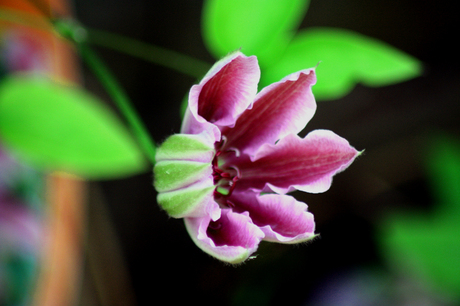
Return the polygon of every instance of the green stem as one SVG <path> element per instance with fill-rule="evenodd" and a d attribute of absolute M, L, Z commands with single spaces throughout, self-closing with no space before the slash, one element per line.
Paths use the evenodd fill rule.
<path fill-rule="evenodd" d="M 132 106 L 128 97 L 116 80 L 96 54 L 91 48 L 84 43 L 78 43 L 77 45 L 79 49 L 81 58 L 85 61 L 88 66 L 99 79 L 121 112 L 125 117 L 138 140 L 140 145 L 151 162 L 155 165 L 155 145 L 143 123 Z"/>
<path fill-rule="evenodd" d="M 174 51 L 149 44 L 130 38 L 120 35 L 100 30 L 86 28 L 88 35 L 87 41 L 92 44 L 108 48 L 163 66 L 177 71 L 196 78 L 202 78 L 209 69 L 212 66 L 206 62 L 197 59 Z"/>

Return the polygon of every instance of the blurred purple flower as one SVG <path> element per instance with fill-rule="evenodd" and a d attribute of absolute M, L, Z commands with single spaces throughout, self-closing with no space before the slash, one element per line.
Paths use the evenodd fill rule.
<path fill-rule="evenodd" d="M 216 63 L 198 85 L 192 87 L 189 96 L 189 101 L 181 132 L 168 138 L 157 151 L 155 170 L 155 186 L 158 192 L 158 202 L 169 215 L 176 218 L 185 218 L 185 225 L 193 241 L 204 251 L 220 260 L 236 263 L 246 260 L 257 248 L 261 240 L 285 243 L 299 243 L 313 238 L 315 226 L 313 215 L 307 211 L 307 205 L 285 194 L 294 190 L 316 193 L 326 191 L 330 187 L 333 175 L 349 166 L 358 153 L 346 140 L 327 130 L 315 130 L 302 139 L 297 135 L 314 115 L 316 104 L 311 88 L 316 82 L 315 69 L 308 69 L 289 75 L 279 82 L 270 85 L 257 93 L 260 72 L 256 57 L 247 57 L 239 52 L 234 52 Z"/>
<path fill-rule="evenodd" d="M 0 240 L 1 244 L 0 249 L 0 259 L 2 254 L 8 250 L 13 250 L 16 252 L 26 252 L 32 254 L 36 254 L 40 249 L 41 242 L 42 238 L 41 234 L 42 230 L 37 217 L 25 204 L 18 202 L 14 199 L 0 194 Z"/>
<path fill-rule="evenodd" d="M 26 166 L 16 162 L 13 158 L 5 154 L 0 146 L 0 273 L 0 305 L 26 305 L 37 275 L 37 265 L 43 240 L 43 226 L 39 214 L 33 207 L 40 202 L 39 190 L 42 186 L 41 181 L 35 172 Z"/>
<path fill-rule="evenodd" d="M 0 145 L 0 252 L 0 263 L 2 255 L 6 252 L 14 251 L 19 253 L 24 252 L 32 254 L 37 254 L 40 249 L 42 241 L 42 227 L 38 211 L 35 209 L 41 207 L 42 187 L 41 175 L 36 172 L 27 166 L 18 162 L 12 157 L 6 154 Z"/>
<path fill-rule="evenodd" d="M 21 31 L 16 29 L 14 30 L 10 30 L 0 33 L 2 37 L 0 52 L 0 58 L 4 65 L 5 65 L 8 72 L 27 72 L 44 73 L 50 70 L 50 59 L 44 44 L 41 40 L 28 31 Z"/>
<path fill-rule="evenodd" d="M 41 248 L 45 241 L 45 229 L 42 217 L 44 186 L 43 175 L 10 155 L 0 144 L 0 305 L 30 305 L 30 297 L 33 291 L 39 269 L 39 260 L 41 253 Z M 9 73 L 25 72 L 44 75 L 51 71 L 53 64 L 50 51 L 51 41 L 46 42 L 46 36 L 41 33 L 24 28 L 6 26 L 0 30 L 0 77 Z"/>

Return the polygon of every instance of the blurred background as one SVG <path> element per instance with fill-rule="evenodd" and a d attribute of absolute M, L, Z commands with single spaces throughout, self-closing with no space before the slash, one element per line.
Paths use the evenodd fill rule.
<path fill-rule="evenodd" d="M 256 258 L 238 266 L 226 265 L 210 257 L 197 248 L 189 237 L 181 220 L 170 219 L 156 204 L 151 172 L 122 179 L 86 182 L 81 221 L 82 228 L 76 227 L 81 239 L 77 239 L 79 259 L 73 266 L 77 271 L 71 299 L 55 305 L 177 305 L 191 303 L 206 305 L 460 305 L 460 100 L 459 64 L 455 42 L 458 37 L 457 11 L 452 1 L 416 1 L 312 0 L 299 29 L 322 26 L 346 29 L 383 41 L 421 61 L 424 69 L 420 76 L 400 83 L 381 87 L 356 86 L 350 93 L 341 98 L 318 102 L 317 112 L 303 134 L 314 129 L 329 129 L 348 140 L 356 149 L 366 151 L 345 172 L 337 175 L 330 190 L 322 194 L 295 193 L 296 198 L 306 203 L 315 216 L 319 238 L 304 245 L 261 244 Z M 121 0 L 75 0 L 70 3 L 70 13 L 86 27 L 112 32 L 175 51 L 211 64 L 216 61 L 203 42 L 201 24 L 203 1 L 179 0 L 171 1 Z M 95 46 L 97 52 L 123 86 L 156 142 L 160 143 L 170 134 L 179 132 L 181 122 L 180 109 L 184 97 L 197 78 L 106 48 Z M 77 63 L 78 79 L 91 92 L 113 105 L 104 89 L 87 67 Z M 4 285 L 0 268 L 0 287 Z"/>

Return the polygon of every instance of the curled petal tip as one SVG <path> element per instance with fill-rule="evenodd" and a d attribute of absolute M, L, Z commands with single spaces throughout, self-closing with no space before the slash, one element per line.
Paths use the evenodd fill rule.
<path fill-rule="evenodd" d="M 212 221 L 208 218 L 186 218 L 184 219 L 187 230 L 195 244 L 208 254 L 222 261 L 234 264 L 240 263 L 248 259 L 257 249 L 258 245 L 264 236 L 264 233 L 256 226 L 252 222 L 247 213 L 243 214 L 235 213 L 228 209 L 223 209 L 221 217 L 216 221 Z"/>

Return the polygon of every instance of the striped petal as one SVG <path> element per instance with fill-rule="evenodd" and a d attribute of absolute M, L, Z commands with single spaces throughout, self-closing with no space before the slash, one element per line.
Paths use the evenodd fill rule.
<path fill-rule="evenodd" d="M 313 69 L 308 69 L 288 76 L 279 82 L 271 84 L 263 89 L 257 96 L 252 109 L 248 110 L 241 115 L 237 121 L 234 128 L 223 129 L 223 133 L 226 138 L 225 148 L 230 149 L 236 149 L 251 156 L 265 143 L 272 144 L 289 134 L 297 134 L 303 129 L 313 116 L 316 110 L 316 103 L 311 88 L 316 82 L 316 76 Z"/>
<path fill-rule="evenodd" d="M 242 112 L 251 107 L 257 92 L 257 87 L 260 77 L 260 71 L 256 56 L 247 57 L 238 51 L 232 53 L 225 57 L 215 64 L 199 84 L 192 87 L 189 96 L 189 108 L 191 115 L 195 118 L 198 123 L 211 123 L 217 126 L 234 126 L 236 120 Z M 182 127 L 184 133 L 191 129 L 196 129 L 194 120 L 187 119 Z"/>
<path fill-rule="evenodd" d="M 349 145 L 348 141 L 332 132 L 327 130 L 315 130 L 302 139 L 296 135 L 289 135 L 282 139 L 275 145 L 264 145 L 256 154 L 252 161 L 250 157 L 236 159 L 234 166 L 239 169 L 240 179 L 237 184 L 239 190 L 252 189 L 261 191 L 267 188 L 278 193 L 285 193 L 295 189 L 316 194 L 328 190 L 331 184 L 333 175 L 346 169 L 360 152 Z"/>
<path fill-rule="evenodd" d="M 196 135 L 180 134 L 171 135 L 157 150 L 156 155 L 156 162 L 154 168 L 154 184 L 155 188 L 158 192 L 157 199 L 158 204 L 172 217 L 176 218 L 209 216 L 214 220 L 220 217 L 220 209 L 213 199 L 213 194 L 215 187 L 213 181 L 213 171 L 211 162 L 215 154 L 213 142 L 210 142 L 208 138 L 201 133 Z"/>
<path fill-rule="evenodd" d="M 313 216 L 307 209 L 307 204 L 297 201 L 294 197 L 286 195 L 271 194 L 259 195 L 255 193 L 247 191 L 248 192 L 234 192 L 228 200 L 233 207 L 233 211 L 238 212 L 242 212 L 247 211 L 253 222 L 262 229 L 265 235 L 264 240 L 268 241 L 293 244 L 305 241 L 314 237 L 315 224 Z"/>

